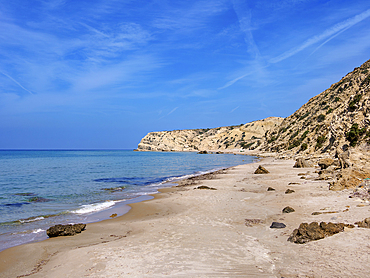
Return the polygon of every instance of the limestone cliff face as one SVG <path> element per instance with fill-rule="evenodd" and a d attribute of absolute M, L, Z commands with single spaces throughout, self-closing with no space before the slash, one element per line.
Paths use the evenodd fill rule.
<path fill-rule="evenodd" d="M 327 157 L 334 163 L 327 168 L 323 168 L 319 173 L 319 179 L 324 179 L 330 181 L 330 189 L 340 189 L 357 186 L 366 178 L 370 178 L 370 60 L 355 69 L 322 93 L 312 98 L 294 113 L 285 119 L 272 117 L 238 126 L 223 127 L 211 129 L 180 130 L 167 132 L 153 132 L 144 137 L 138 146 L 138 150 L 159 151 L 187 151 L 210 150 L 245 149 L 268 153 L 275 153 L 278 157 L 311 159 L 311 162 L 317 163 L 323 157 Z"/>
<path fill-rule="evenodd" d="M 356 68 L 328 89 L 311 99 L 294 113 L 290 116 L 284 119 L 281 125 L 270 131 L 267 135 L 263 143 L 262 150 L 283 153 L 287 155 L 329 154 L 333 155 L 344 151 L 349 147 L 353 147 L 358 146 L 369 140 L 370 133 L 365 130 L 369 126 L 370 120 L 370 59 L 360 67 Z"/>
<path fill-rule="evenodd" d="M 151 132 L 144 137 L 139 144 L 137 150 L 142 151 L 187 151 L 210 150 L 223 150 L 241 148 L 256 148 L 261 145 L 264 136 L 266 132 L 280 125 L 284 118 L 274 117 L 269 118 L 237 126 L 232 126 L 207 129 L 177 130 L 173 131 Z"/>
<path fill-rule="evenodd" d="M 285 119 L 272 117 L 242 125 L 207 129 L 180 130 L 157 132 L 151 132 L 142 139 L 138 147 L 140 151 L 182 151 L 215 150 L 235 149 L 239 148 L 257 150 L 264 152 L 274 152 L 288 157 L 314 155 L 319 156 L 323 154 L 333 155 L 338 154 L 350 148 L 362 146 L 367 149 L 367 142 L 370 142 L 370 130 L 366 130 L 370 123 L 370 60 L 355 69 L 325 91 L 311 99 L 294 113 Z"/>

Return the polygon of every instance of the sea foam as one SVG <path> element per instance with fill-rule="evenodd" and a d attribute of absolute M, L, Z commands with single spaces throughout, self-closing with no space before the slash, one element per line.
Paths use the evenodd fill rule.
<path fill-rule="evenodd" d="M 80 214 L 86 214 L 103 210 L 113 206 L 113 205 L 117 203 L 117 201 L 107 201 L 102 203 L 98 203 L 92 204 L 82 205 L 79 209 L 71 211 L 71 213 Z"/>

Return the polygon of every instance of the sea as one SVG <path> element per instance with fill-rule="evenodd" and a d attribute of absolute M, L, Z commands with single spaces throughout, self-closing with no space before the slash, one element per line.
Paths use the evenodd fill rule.
<path fill-rule="evenodd" d="M 115 215 L 119 216 L 128 212 L 130 208 L 128 204 L 154 198 L 150 195 L 157 193 L 160 188 L 173 186 L 179 180 L 242 164 L 253 163 L 257 158 L 251 156 L 227 154 L 198 154 L 194 152 L 138 152 L 131 150 L 0 150 L 0 251 L 18 245 L 47 239 L 46 231 L 49 227 L 58 224 L 89 223 L 103 220 Z"/>

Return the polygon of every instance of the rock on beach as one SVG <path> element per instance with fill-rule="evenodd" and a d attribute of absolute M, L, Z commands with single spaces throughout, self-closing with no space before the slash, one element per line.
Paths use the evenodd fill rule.
<path fill-rule="evenodd" d="M 255 174 L 268 174 L 269 172 L 267 169 L 260 165 L 259 166 L 254 173 Z"/>
<path fill-rule="evenodd" d="M 86 224 L 80 224 L 73 224 L 61 225 L 61 224 L 50 227 L 46 232 L 49 237 L 68 236 L 72 236 L 82 232 L 84 229 L 85 231 Z"/>

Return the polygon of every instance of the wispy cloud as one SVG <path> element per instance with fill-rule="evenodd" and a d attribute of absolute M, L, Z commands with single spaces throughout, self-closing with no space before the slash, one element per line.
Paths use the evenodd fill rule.
<path fill-rule="evenodd" d="M 240 106 L 238 106 L 236 107 L 229 112 L 232 113 L 237 110 Z"/>
<path fill-rule="evenodd" d="M 223 86 L 217 89 L 217 90 L 221 90 L 231 86 L 238 81 L 246 77 L 247 76 L 252 75 L 252 72 L 249 72 L 232 80 L 228 82 Z"/>
<path fill-rule="evenodd" d="M 179 107 L 176 107 L 174 108 L 168 113 L 159 118 L 158 120 L 160 120 L 170 115 L 175 112 L 178 108 Z M 162 111 L 160 111 L 159 115 L 162 114 Z"/>
<path fill-rule="evenodd" d="M 301 45 L 290 50 L 277 57 L 270 60 L 269 63 L 277 63 L 286 59 L 296 54 L 310 46 L 319 42 L 325 40 L 324 43 L 319 46 L 320 47 L 334 38 L 342 32 L 353 26 L 358 23 L 370 17 L 370 9 L 369 9 L 351 18 L 337 24 L 321 33 L 321 34 L 315 36 L 307 40 Z"/>
<path fill-rule="evenodd" d="M 27 89 L 17 81 L 13 78 L 7 74 L 1 71 L 0 72 L 2 74 L 8 78 L 16 84 L 21 88 L 32 95 L 34 94 L 29 90 Z"/>
<path fill-rule="evenodd" d="M 179 108 L 177 107 L 176 107 L 170 111 L 167 115 L 168 116 L 174 112 Z"/>
<path fill-rule="evenodd" d="M 180 30 L 183 32 L 190 32 L 195 29 L 200 29 L 206 27 L 209 17 L 219 13 L 228 8 L 224 1 L 220 0 L 218 1 L 197 1 L 193 3 L 189 2 L 182 2 L 187 3 L 178 8 L 170 7 L 166 5 L 163 8 L 168 10 L 169 12 L 159 15 L 153 22 L 153 27 L 160 29 L 175 30 Z"/>
<path fill-rule="evenodd" d="M 253 33 L 254 28 L 252 26 L 252 12 L 248 5 L 248 3 L 244 1 L 238 0 L 234 0 L 232 1 L 233 5 L 233 9 L 237 17 L 239 25 L 239 27 L 241 31 L 244 35 L 244 40 L 247 46 L 247 51 L 251 56 L 252 59 L 256 59 L 257 60 L 261 58 L 260 50 L 259 49 L 254 38 Z"/>
<path fill-rule="evenodd" d="M 248 60 L 250 64 L 253 64 L 253 69 L 247 71 L 247 73 L 241 75 L 235 78 L 228 82 L 223 86 L 218 88 L 218 90 L 221 90 L 231 86 L 235 83 L 244 78 L 250 75 L 261 76 L 265 75 L 264 71 L 266 67 L 263 65 L 265 64 L 260 52 L 259 48 L 254 38 L 253 33 L 254 29 L 252 26 L 252 12 L 245 1 L 235 0 L 231 3 L 233 3 L 233 8 L 238 20 L 240 31 L 243 33 L 246 46 L 246 51 L 249 55 Z"/>

